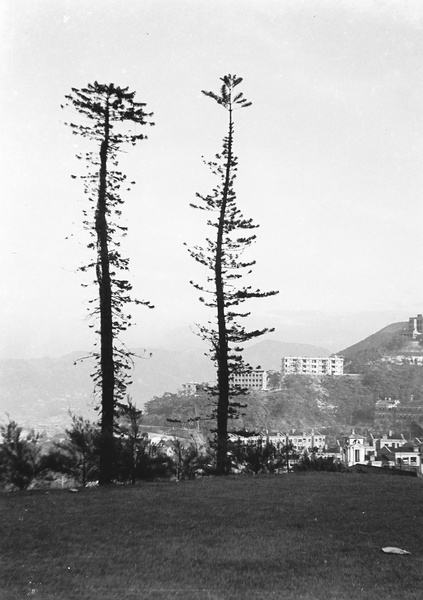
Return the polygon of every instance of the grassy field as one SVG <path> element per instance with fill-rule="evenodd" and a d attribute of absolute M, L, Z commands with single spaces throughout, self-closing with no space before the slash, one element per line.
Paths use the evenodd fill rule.
<path fill-rule="evenodd" d="M 423 481 L 417 478 L 378 476 L 363 474 L 310 473 L 263 477 L 208 478 L 178 483 L 150 483 L 132 487 L 94 488 L 75 493 L 60 490 L 0 494 L 1 535 L 0 540 L 0 599 L 4 600 L 39 599 L 89 600 L 168 599 L 201 600 L 282 599 L 286 600 L 419 599 L 423 598 Z M 396 546 L 412 552 L 407 556 L 386 555 L 380 549 L 385 546 Z"/>

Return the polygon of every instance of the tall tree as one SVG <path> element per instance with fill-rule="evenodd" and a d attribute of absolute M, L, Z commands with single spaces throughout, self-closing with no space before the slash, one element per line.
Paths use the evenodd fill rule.
<path fill-rule="evenodd" d="M 216 322 L 208 322 L 206 326 L 199 326 L 199 333 L 211 346 L 211 356 L 217 366 L 217 405 L 216 410 L 217 470 L 220 475 L 226 473 L 229 468 L 227 457 L 228 443 L 228 419 L 236 414 L 238 405 L 233 399 L 237 391 L 231 384 L 231 375 L 243 372 L 251 368 L 243 362 L 241 353 L 243 349 L 240 344 L 274 330 L 266 328 L 259 330 L 248 331 L 240 321 L 251 314 L 237 307 L 249 299 L 276 295 L 276 291 L 262 292 L 245 285 L 235 285 L 243 275 L 250 273 L 255 261 L 243 261 L 242 254 L 256 239 L 255 234 L 249 232 L 257 227 L 250 218 L 245 218 L 238 207 L 234 187 L 238 161 L 233 152 L 234 128 L 233 111 L 252 105 L 235 88 L 242 82 L 242 78 L 230 74 L 221 78 L 222 85 L 219 94 L 207 90 L 202 93 L 214 100 L 228 112 L 228 131 L 223 140 L 222 152 L 216 155 L 215 160 L 206 163 L 219 181 L 211 193 L 205 196 L 198 194 L 199 203 L 190 206 L 210 213 L 207 223 L 213 230 L 213 236 L 207 237 L 203 246 L 195 246 L 189 250 L 192 257 L 212 272 L 207 278 L 207 287 L 191 282 L 193 286 L 208 297 L 201 296 L 200 301 L 215 311 Z"/>
<path fill-rule="evenodd" d="M 98 297 L 93 300 L 94 308 L 90 313 L 99 319 L 100 350 L 93 353 L 97 361 L 97 367 L 93 377 L 97 389 L 101 390 L 101 437 L 100 460 L 100 485 L 112 481 L 113 463 L 113 430 L 116 404 L 124 397 L 133 355 L 119 342 L 119 335 L 131 325 L 131 316 L 123 309 L 130 301 L 153 308 L 149 302 L 133 300 L 131 296 L 132 285 L 121 273 L 127 271 L 129 260 L 120 255 L 120 237 L 126 234 L 127 228 L 118 224 L 123 202 L 119 192 L 127 177 L 118 170 L 118 153 L 124 144 L 134 144 L 146 137 L 140 131 L 140 126 L 153 125 L 149 118 L 153 115 L 145 111 L 145 104 L 134 101 L 135 93 L 111 84 L 100 84 L 95 82 L 82 89 L 72 88 L 72 93 L 66 96 L 66 108 L 79 113 L 82 117 L 81 123 L 67 123 L 75 135 L 80 135 L 96 145 L 96 150 L 76 155 L 80 159 L 85 158 L 88 173 L 80 177 L 85 183 L 85 191 L 91 204 L 91 211 L 84 210 L 84 226 L 90 233 L 93 239 L 87 246 L 95 252 L 95 258 L 87 265 L 80 267 L 81 271 L 93 270 L 95 274 L 95 283 L 98 289 Z"/>

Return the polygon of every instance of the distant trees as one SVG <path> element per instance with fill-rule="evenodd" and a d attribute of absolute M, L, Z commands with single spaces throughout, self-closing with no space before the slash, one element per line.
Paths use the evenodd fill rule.
<path fill-rule="evenodd" d="M 200 430 L 204 433 L 208 433 L 213 422 L 211 415 L 213 406 L 213 401 L 203 385 L 200 390 L 196 395 L 189 396 L 179 393 L 166 393 L 160 397 L 155 397 L 145 404 L 145 423 L 167 427 L 181 426 L 186 428 Z"/>
<path fill-rule="evenodd" d="M 235 415 L 238 405 L 232 400 L 237 390 L 231 389 L 230 375 L 248 370 L 248 366 L 244 364 L 240 353 L 242 349 L 241 344 L 272 330 L 266 329 L 248 331 L 239 321 L 250 314 L 237 308 L 248 299 L 275 295 L 277 291 L 263 292 L 244 285 L 237 286 L 236 282 L 244 275 L 250 273 L 255 261 L 245 261 L 242 257 L 243 253 L 254 241 L 257 237 L 250 231 L 256 228 L 251 219 L 244 217 L 237 204 L 234 185 L 237 169 L 237 159 L 233 152 L 234 130 L 233 111 L 252 105 L 236 89 L 243 78 L 228 74 L 221 79 L 222 85 L 219 93 L 203 91 L 206 96 L 211 98 L 228 112 L 228 128 L 221 153 L 216 155 L 215 160 L 206 163 L 219 181 L 212 192 L 205 196 L 197 194 L 198 203 L 190 205 L 208 213 L 207 224 L 212 228 L 213 236 L 206 238 L 204 245 L 193 246 L 189 251 L 194 260 L 208 268 L 210 272 L 206 286 L 191 282 L 201 293 L 200 301 L 215 311 L 216 321 L 199 327 L 200 336 L 210 345 L 210 355 L 217 367 L 217 405 L 216 409 L 217 473 L 222 474 L 228 472 L 229 464 L 227 457 L 228 443 L 228 419 Z"/>
<path fill-rule="evenodd" d="M 99 295 L 92 303 L 91 315 L 99 318 L 100 350 L 94 353 L 98 366 L 93 376 L 95 384 L 101 391 L 101 435 L 100 458 L 100 484 L 111 483 L 113 472 L 113 430 L 116 405 L 125 395 L 132 355 L 119 341 L 119 335 L 131 325 L 131 315 L 125 311 L 126 305 L 132 302 L 153 308 L 148 301 L 133 300 L 131 296 L 132 286 L 128 280 L 120 274 L 128 271 L 129 260 L 120 255 L 120 237 L 126 234 L 127 228 L 119 224 L 123 201 L 119 192 L 127 177 L 118 169 L 118 153 L 124 143 L 134 145 L 146 136 L 139 129 L 146 125 L 154 125 L 149 119 L 152 114 L 145 111 L 145 103 L 135 102 L 135 92 L 110 84 L 95 83 L 81 89 L 72 88 L 72 93 L 66 96 L 66 108 L 76 111 L 82 118 L 80 123 L 66 123 L 71 127 L 73 134 L 84 137 L 96 145 L 96 150 L 77 155 L 78 159 L 85 159 L 87 172 L 82 178 L 91 208 L 84 210 L 84 226 L 93 238 L 87 247 L 94 252 L 94 258 L 90 263 L 79 268 L 83 271 L 93 271 Z"/>

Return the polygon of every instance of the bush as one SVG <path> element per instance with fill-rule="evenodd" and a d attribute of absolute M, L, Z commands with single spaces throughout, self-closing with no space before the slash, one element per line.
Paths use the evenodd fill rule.
<path fill-rule="evenodd" d="M 294 467 L 294 471 L 320 471 L 341 472 L 345 472 L 346 469 L 344 463 L 339 461 L 335 461 L 333 457 L 326 457 L 318 456 L 314 454 L 304 454 L 300 459 Z"/>
<path fill-rule="evenodd" d="M 0 425 L 1 444 L 0 442 L 0 480 L 5 484 L 21 490 L 27 489 L 36 477 L 40 474 L 43 469 L 43 463 L 41 457 L 41 436 L 32 430 L 25 434 L 22 428 L 14 421 L 9 420 L 8 424 Z"/>
<path fill-rule="evenodd" d="M 192 441 L 187 447 L 179 439 L 175 438 L 172 442 L 171 446 L 173 451 L 172 460 L 172 470 L 177 480 L 182 479 L 194 479 L 199 475 L 211 474 L 213 471 L 214 458 L 211 452 L 207 452 L 205 446 L 199 446 Z"/>
<path fill-rule="evenodd" d="M 292 445 L 276 445 L 269 441 L 260 439 L 259 441 L 253 440 L 229 442 L 229 454 L 232 470 L 257 474 L 262 473 L 274 473 L 279 472 L 287 466 L 288 457 L 292 456 L 293 450 Z"/>
<path fill-rule="evenodd" d="M 97 480 L 99 471 L 99 454 L 100 432 L 98 426 L 80 416 L 71 415 L 72 422 L 72 426 L 66 430 L 67 439 L 63 442 L 55 443 L 54 446 L 44 458 L 43 463 L 44 468 L 50 471 L 67 475 L 73 478 L 84 487 L 90 482 Z"/>

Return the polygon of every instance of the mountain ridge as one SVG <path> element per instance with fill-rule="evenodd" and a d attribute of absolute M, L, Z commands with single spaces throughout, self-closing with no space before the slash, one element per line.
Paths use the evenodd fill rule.
<path fill-rule="evenodd" d="M 338 353 L 346 358 L 350 358 L 354 355 L 361 352 L 375 350 L 393 350 L 400 347 L 398 336 L 404 334 L 408 329 L 408 322 L 396 322 L 385 327 L 371 335 L 341 351 Z M 404 337 L 404 346 L 407 340 Z"/>

